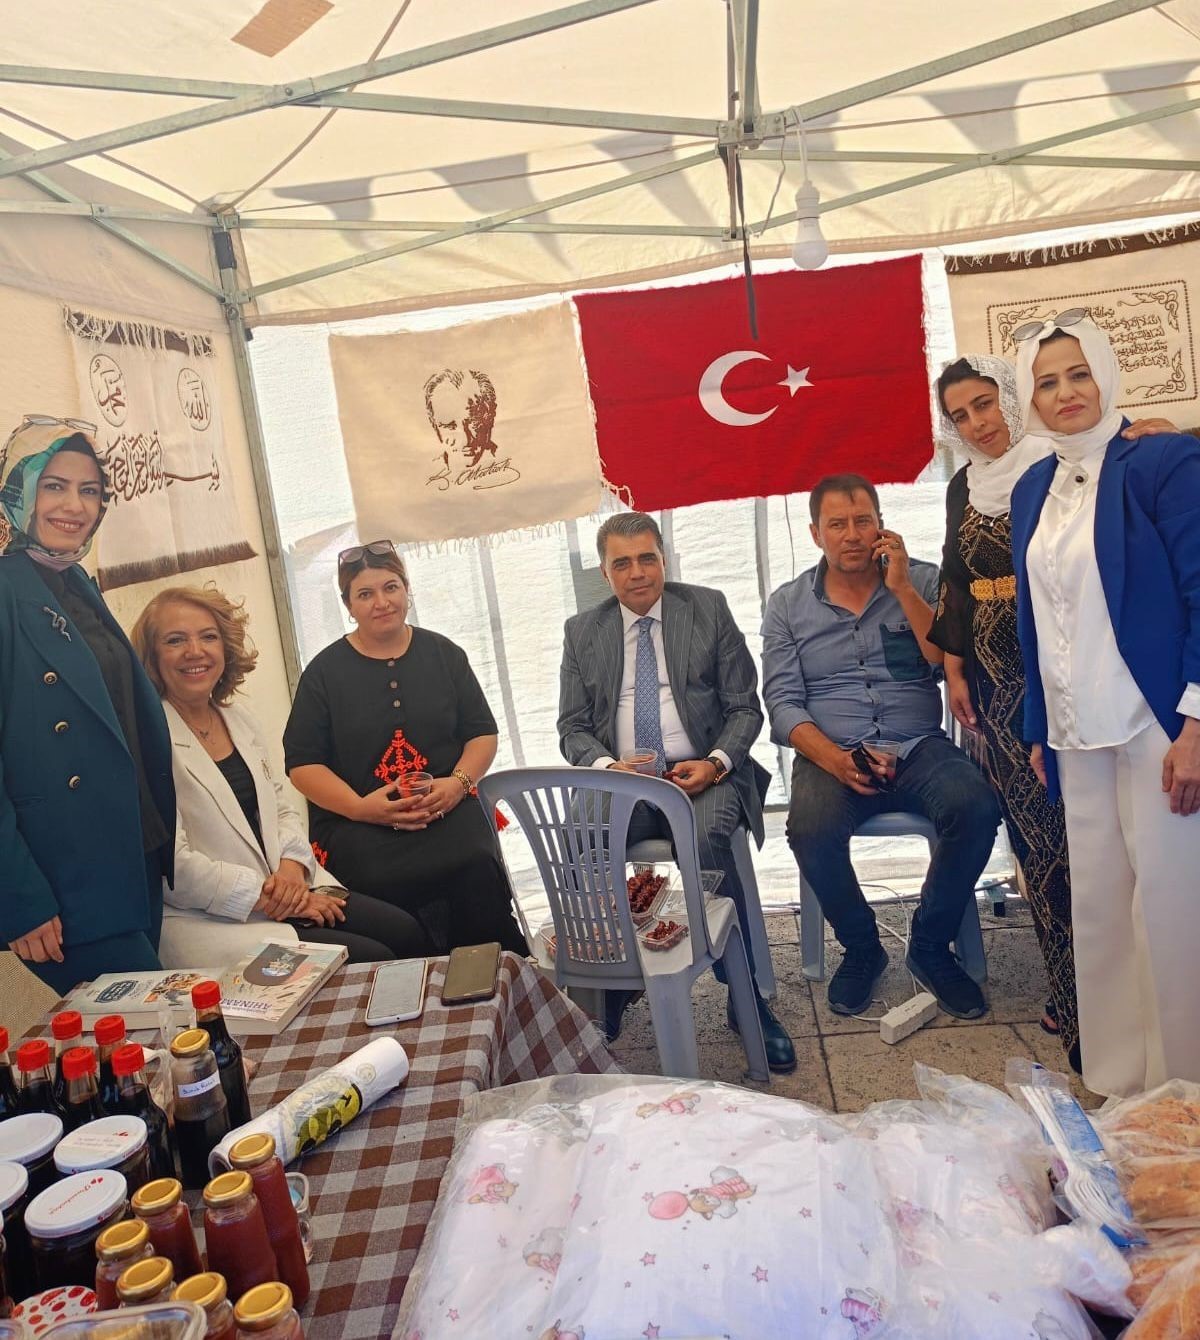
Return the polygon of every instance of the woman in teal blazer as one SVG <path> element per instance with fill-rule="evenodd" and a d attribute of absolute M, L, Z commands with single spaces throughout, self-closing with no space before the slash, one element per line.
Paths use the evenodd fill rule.
<path fill-rule="evenodd" d="M 61 993 L 106 971 L 156 970 L 163 880 L 173 875 L 175 808 L 169 735 L 160 700 L 93 581 L 80 566 L 108 504 L 104 476 L 92 442 L 77 424 L 30 417 L 7 439 L 0 460 L 0 938 L 46 983 Z"/>

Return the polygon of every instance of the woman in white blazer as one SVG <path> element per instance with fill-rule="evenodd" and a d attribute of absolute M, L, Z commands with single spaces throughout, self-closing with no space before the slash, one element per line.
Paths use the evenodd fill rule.
<path fill-rule="evenodd" d="M 251 713 L 231 700 L 258 656 L 246 646 L 245 611 L 212 587 L 165 589 L 148 604 L 133 629 L 132 640 L 152 682 L 162 696 L 170 734 L 178 813 L 174 888 L 166 890 L 160 955 L 164 966 L 228 967 L 266 938 L 345 944 L 352 963 L 421 956 L 429 950 L 424 932 L 412 916 L 389 903 L 341 889 L 316 859 L 300 817 L 271 768 L 262 735 Z"/>

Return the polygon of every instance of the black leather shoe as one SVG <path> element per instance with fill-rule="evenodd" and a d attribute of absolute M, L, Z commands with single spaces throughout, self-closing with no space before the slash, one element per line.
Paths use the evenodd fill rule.
<path fill-rule="evenodd" d="M 795 1070 L 797 1062 L 794 1046 L 784 1027 L 774 1015 L 767 1001 L 756 994 L 758 1013 L 762 1026 L 769 1070 L 778 1073 L 789 1073 Z M 731 995 L 727 1002 L 727 1024 L 730 1029 L 740 1034 L 734 1014 Z"/>

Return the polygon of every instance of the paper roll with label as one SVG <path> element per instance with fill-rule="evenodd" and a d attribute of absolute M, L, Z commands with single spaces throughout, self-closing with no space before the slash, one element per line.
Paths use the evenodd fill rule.
<path fill-rule="evenodd" d="M 209 1158 L 210 1176 L 229 1169 L 228 1151 L 236 1141 L 252 1133 L 267 1133 L 274 1139 L 278 1156 L 285 1164 L 317 1147 L 356 1117 L 364 1109 L 404 1082 L 409 1072 L 409 1060 L 403 1046 L 393 1037 L 379 1037 L 304 1084 L 281 1102 L 228 1134 L 213 1148 Z"/>

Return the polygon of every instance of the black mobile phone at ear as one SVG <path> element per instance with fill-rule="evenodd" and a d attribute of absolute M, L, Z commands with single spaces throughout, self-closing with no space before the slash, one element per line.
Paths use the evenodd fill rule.
<path fill-rule="evenodd" d="M 441 994 L 442 1003 L 446 1005 L 480 1001 L 491 998 L 497 990 L 499 959 L 501 948 L 497 941 L 480 945 L 457 947 L 451 951 Z"/>

